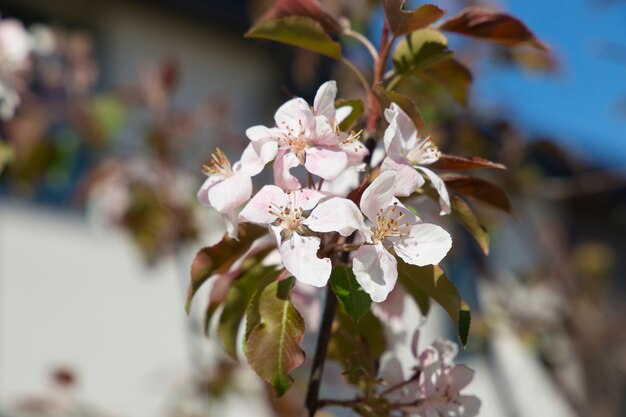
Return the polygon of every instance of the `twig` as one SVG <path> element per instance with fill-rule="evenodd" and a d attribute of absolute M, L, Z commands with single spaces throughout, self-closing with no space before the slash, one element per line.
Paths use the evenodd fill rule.
<path fill-rule="evenodd" d="M 371 92 L 369 84 L 362 73 L 361 72 L 352 62 L 347 59 L 343 57 L 341 57 L 340 62 L 347 66 L 356 76 L 363 87 L 365 91 L 368 95 L 371 95 Z"/>
<path fill-rule="evenodd" d="M 353 31 L 349 28 L 344 30 L 342 33 L 343 35 L 351 37 L 359 42 L 366 47 L 370 54 L 374 60 L 374 62 L 377 62 L 379 58 L 378 52 L 371 42 L 362 34 L 358 32 Z"/>

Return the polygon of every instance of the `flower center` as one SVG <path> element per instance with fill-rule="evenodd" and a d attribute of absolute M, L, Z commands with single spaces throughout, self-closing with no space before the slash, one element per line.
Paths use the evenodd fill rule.
<path fill-rule="evenodd" d="M 296 203 L 295 192 L 288 192 L 287 194 L 294 197 L 284 206 L 279 206 L 273 203 L 268 206 L 268 212 L 277 217 L 275 224 L 280 226 L 290 234 L 293 232 L 302 232 L 301 222 L 303 219 L 303 207 L 296 207 Z"/>
<path fill-rule="evenodd" d="M 286 133 L 282 139 L 282 145 L 285 147 L 289 147 L 292 153 L 294 153 L 302 163 L 304 163 L 305 151 L 310 145 L 309 141 L 306 134 L 302 121 L 300 119 L 299 124 L 299 130 L 297 131 L 285 123 L 284 125 L 284 129 Z"/>
<path fill-rule="evenodd" d="M 401 238 L 408 235 L 409 231 L 409 223 L 401 221 L 405 214 L 396 209 L 397 201 L 391 208 L 385 212 L 383 209 L 380 209 L 375 221 L 371 228 L 372 234 L 372 240 L 374 243 L 381 242 L 390 237 L 396 236 Z"/>
<path fill-rule="evenodd" d="M 418 141 L 415 147 L 412 148 L 408 153 L 406 157 L 413 164 L 417 165 L 430 164 L 436 162 L 440 157 L 441 153 L 436 145 L 431 141 L 430 137 L 426 138 Z"/>
<path fill-rule="evenodd" d="M 202 173 L 208 176 L 215 175 L 233 176 L 230 162 L 226 156 L 221 150 L 222 149 L 217 148 L 215 153 L 212 153 L 211 160 L 208 165 L 203 165 Z"/>

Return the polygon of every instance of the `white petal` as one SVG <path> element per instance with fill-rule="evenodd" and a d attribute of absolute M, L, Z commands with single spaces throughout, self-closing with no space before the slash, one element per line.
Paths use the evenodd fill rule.
<path fill-rule="evenodd" d="M 351 106 L 343 106 L 341 107 L 336 109 L 335 116 L 335 122 L 339 124 L 340 124 L 352 113 L 353 109 Z"/>
<path fill-rule="evenodd" d="M 363 245 L 355 252 L 353 262 L 353 271 L 357 280 L 361 286 L 370 296 L 374 302 L 380 302 L 384 301 L 395 285 L 397 278 L 397 263 L 395 258 L 385 249 L 381 243 L 373 245 Z"/>
<path fill-rule="evenodd" d="M 201 204 L 211 207 L 209 200 L 208 193 L 209 189 L 219 182 L 225 178 L 220 175 L 209 175 L 202 185 L 197 194 L 197 198 Z"/>
<path fill-rule="evenodd" d="M 439 226 L 427 223 L 420 223 L 412 226 L 408 237 L 388 239 L 393 242 L 393 244 L 396 254 L 406 262 L 410 264 L 421 266 L 438 264 L 443 259 L 450 249 L 452 245 L 451 235 Z"/>
<path fill-rule="evenodd" d="M 301 188 L 300 183 L 297 178 L 290 173 L 290 169 L 300 165 L 300 161 L 295 154 L 284 150 L 280 150 L 277 155 L 274 164 L 274 177 L 276 185 L 286 190 L 293 190 Z"/>
<path fill-rule="evenodd" d="M 273 128 L 269 128 L 265 126 L 261 125 L 257 125 L 251 127 L 246 130 L 246 136 L 253 142 L 272 140 L 276 141 L 277 139 L 282 133 L 279 129 Z"/>
<path fill-rule="evenodd" d="M 397 162 L 388 157 L 383 162 L 381 169 L 382 171 L 395 170 L 397 173 L 396 177 L 394 195 L 397 196 L 409 196 L 423 185 L 425 182 L 422 176 L 410 165 Z"/>
<path fill-rule="evenodd" d="M 275 119 L 276 125 L 281 131 L 285 133 L 289 132 L 293 133 L 297 136 L 302 129 L 306 130 L 313 126 L 313 114 L 307 102 L 301 98 L 294 98 L 283 104 L 275 113 Z"/>
<path fill-rule="evenodd" d="M 353 168 L 348 168 L 343 173 L 333 180 L 329 181 L 325 181 L 322 186 L 322 191 L 323 191 L 336 196 L 345 197 L 349 194 L 349 192 L 358 187 L 359 183 L 359 173 Z"/>
<path fill-rule="evenodd" d="M 344 236 L 348 236 L 357 230 L 365 229 L 366 227 L 361 213 L 357 206 L 351 201 L 343 198 L 334 197 L 319 204 L 303 222 L 307 226 L 312 230 L 321 233 L 334 231 L 339 233 Z"/>
<path fill-rule="evenodd" d="M 337 87 L 336 82 L 331 80 L 326 82 L 319 87 L 314 100 L 314 109 L 315 115 L 324 116 L 332 123 L 335 121 L 335 100 L 337 93 Z"/>
<path fill-rule="evenodd" d="M 314 121 L 315 125 L 315 129 L 312 135 L 308 139 L 310 143 L 314 145 L 325 146 L 331 146 L 337 147 L 339 141 L 339 137 L 330 121 L 324 116 L 315 116 Z"/>
<path fill-rule="evenodd" d="M 393 171 L 385 171 L 380 174 L 367 188 L 362 195 L 360 203 L 360 207 L 362 211 L 370 220 L 374 221 L 380 209 L 385 209 L 392 204 L 394 196 L 395 182 L 396 173 Z"/>
<path fill-rule="evenodd" d="M 316 206 L 320 200 L 327 197 L 325 194 L 313 189 L 301 189 L 295 191 L 290 195 L 290 199 L 292 202 L 294 208 L 302 208 L 304 211 L 311 210 Z"/>
<path fill-rule="evenodd" d="M 252 193 L 252 182 L 250 177 L 242 174 L 236 174 L 212 186 L 208 191 L 208 199 L 212 207 L 222 214 L 236 209 L 249 200 Z"/>
<path fill-rule="evenodd" d="M 384 134 L 384 143 L 387 154 L 394 159 L 400 158 L 405 156 L 409 149 L 413 148 L 417 142 L 418 132 L 413 122 L 409 117 L 396 103 L 392 103 L 390 107 L 384 111 L 385 117 L 389 123 L 389 125 Z"/>
<path fill-rule="evenodd" d="M 468 367 L 464 365 L 456 365 L 450 371 L 447 375 L 447 382 L 454 396 L 454 392 L 457 394 L 470 383 L 474 375 L 474 371 Z"/>
<path fill-rule="evenodd" d="M 269 214 L 270 206 L 285 206 L 288 202 L 288 196 L 283 190 L 276 186 L 272 185 L 266 185 L 253 197 L 240 213 L 240 220 L 250 222 L 261 224 L 269 224 L 276 220 L 276 215 Z"/>
<path fill-rule="evenodd" d="M 348 163 L 353 166 L 360 164 L 364 161 L 362 160 L 370 153 L 367 149 L 364 144 L 357 140 L 346 143 L 342 143 L 340 146 L 343 151 L 345 152 L 348 157 Z"/>
<path fill-rule="evenodd" d="M 436 190 L 440 196 L 439 201 L 441 208 L 441 213 L 442 215 L 451 213 L 451 206 L 449 194 L 446 187 L 445 182 L 431 170 L 423 167 L 416 167 L 420 170 L 425 173 L 428 177 L 433 186 Z"/>
<path fill-rule="evenodd" d="M 281 243 L 279 248 L 282 261 L 286 269 L 298 280 L 304 283 L 320 287 L 325 286 L 329 278 L 331 270 L 331 261 L 327 258 L 322 259 L 317 257 L 317 252 L 320 246 L 320 239 L 316 237 L 305 237 L 293 232 L 290 238 Z"/>
<path fill-rule="evenodd" d="M 225 224 L 227 233 L 229 237 L 236 239 L 238 234 L 238 216 L 235 210 L 228 211 L 230 212 L 220 214 Z"/>
<path fill-rule="evenodd" d="M 343 151 L 318 148 L 310 148 L 306 150 L 305 168 L 311 173 L 327 180 L 331 180 L 337 177 L 346 169 L 348 162 L 347 156 Z"/>
<path fill-rule="evenodd" d="M 255 142 L 252 142 L 245 148 L 240 161 L 233 166 L 233 168 L 236 172 L 240 172 L 250 176 L 254 176 L 261 172 L 267 163 L 273 160 L 276 156 L 278 143 L 276 141 L 266 139 Z"/>

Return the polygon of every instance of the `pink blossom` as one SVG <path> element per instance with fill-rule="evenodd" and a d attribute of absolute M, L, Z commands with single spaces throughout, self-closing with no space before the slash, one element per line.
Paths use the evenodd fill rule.
<path fill-rule="evenodd" d="M 277 242 L 282 263 L 289 272 L 301 282 L 319 287 L 326 286 L 331 270 L 331 259 L 317 257 L 321 241 L 315 232 L 337 232 L 346 236 L 363 225 L 357 222 L 360 214 L 355 204 L 346 199 L 335 197 L 324 200 L 326 195 L 313 189 L 305 189 L 286 192 L 274 185 L 266 185 L 250 201 L 240 213 L 240 220 L 269 226 Z"/>
<path fill-rule="evenodd" d="M 361 210 L 370 221 L 370 227 L 361 229 L 366 241 L 354 254 L 353 271 L 358 282 L 375 302 L 383 302 L 394 287 L 397 279 L 397 262 L 394 253 L 407 263 L 420 266 L 436 264 L 440 262 L 450 249 L 452 241 L 450 235 L 439 226 L 423 222 L 394 198 L 396 171 L 386 171 L 381 173 L 363 193 L 360 204 Z"/>
<path fill-rule="evenodd" d="M 449 194 L 443 180 L 432 171 L 424 166 L 435 162 L 440 158 L 440 153 L 436 146 L 429 138 L 420 138 L 416 127 L 407 114 L 397 105 L 397 104 L 393 103 L 385 111 L 385 117 L 389 123 L 384 135 L 384 143 L 387 156 L 381 166 L 382 171 L 393 170 L 397 172 L 397 178 L 395 189 L 395 196 L 408 196 L 424 185 L 425 181 L 423 175 L 427 177 L 439 195 L 439 201 L 441 208 L 441 214 L 449 214 L 451 210 Z"/>

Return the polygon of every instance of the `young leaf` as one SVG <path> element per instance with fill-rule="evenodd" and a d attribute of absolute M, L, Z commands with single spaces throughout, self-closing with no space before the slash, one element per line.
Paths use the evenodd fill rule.
<path fill-rule="evenodd" d="M 464 200 L 457 196 L 451 195 L 451 200 L 452 216 L 459 220 L 465 229 L 469 231 L 481 248 L 485 255 L 489 255 L 489 236 L 486 230 L 479 222 L 476 216 L 469 205 Z"/>
<path fill-rule="evenodd" d="M 259 312 L 261 320 L 248 336 L 246 344 L 246 354 L 249 364 L 261 378 L 272 384 L 278 397 L 282 396 L 289 388 L 294 381 L 290 376 L 291 371 L 303 363 L 305 356 L 304 352 L 300 347 L 305 331 L 303 318 L 291 302 L 290 293 L 294 283 L 294 277 L 270 284 L 263 290 L 258 301 Z"/>
<path fill-rule="evenodd" d="M 399 275 L 398 278 L 399 281 L 406 291 L 414 300 L 418 306 L 423 316 L 427 316 L 430 309 L 430 299 L 428 295 L 417 285 L 413 281 L 407 277 L 403 275 Z"/>
<path fill-rule="evenodd" d="M 226 351 L 232 358 L 236 358 L 237 354 L 237 337 L 240 324 L 249 303 L 260 285 L 274 281 L 280 272 L 273 266 L 265 266 L 257 265 L 246 272 L 230 286 L 223 310 L 220 317 L 218 328 L 218 335 Z"/>
<path fill-rule="evenodd" d="M 339 43 L 335 41 L 326 33 L 321 25 L 316 21 L 306 17 L 296 16 L 292 16 L 278 19 L 272 19 L 260 22 L 249 30 L 244 36 L 250 38 L 266 39 L 302 48 L 339 60 L 341 57 L 341 48 Z"/>
<path fill-rule="evenodd" d="M 515 213 L 505 192 L 498 186 L 480 178 L 465 175 L 451 174 L 444 174 L 442 177 L 448 188 L 459 193 L 469 196 L 479 201 L 511 214 Z"/>
<path fill-rule="evenodd" d="M 424 124 L 422 117 L 416 104 L 411 98 L 395 92 L 386 90 L 380 86 L 375 86 L 373 91 L 379 102 L 382 111 L 390 106 L 393 101 L 404 110 L 414 123 L 419 131 L 422 131 Z"/>
<path fill-rule="evenodd" d="M 396 35 L 402 35 L 424 28 L 438 20 L 445 12 L 437 6 L 430 4 L 424 4 L 412 11 L 403 10 L 404 0 L 384 0 L 383 5 L 386 17 L 390 30 Z"/>
<path fill-rule="evenodd" d="M 461 106 L 466 106 L 470 89 L 472 82 L 472 75 L 468 68 L 455 59 L 449 59 L 435 64 L 423 70 L 416 73 L 416 76 L 427 82 L 439 85 L 446 89 Z"/>
<path fill-rule="evenodd" d="M 549 47 L 534 36 L 534 34 L 519 20 L 507 14 L 491 10 L 478 7 L 468 7 L 455 16 L 443 22 L 439 27 L 443 30 L 477 38 L 508 46 L 518 46 L 523 44 L 527 44 L 541 50 L 548 51 Z"/>
<path fill-rule="evenodd" d="M 336 107 L 337 109 L 341 107 L 348 106 L 352 108 L 351 113 L 341 122 L 339 126 L 340 130 L 345 131 L 351 128 L 358 119 L 364 112 L 364 107 L 362 101 L 358 99 L 346 100 L 339 99 L 336 103 Z"/>
<path fill-rule="evenodd" d="M 398 273 L 402 280 L 409 280 L 423 291 L 444 308 L 456 324 L 460 342 L 464 347 L 467 343 L 470 323 L 469 314 L 470 316 L 469 308 L 460 297 L 456 288 L 447 277 L 442 269 L 438 266 L 430 266 L 420 267 L 408 264 L 398 258 Z"/>
<path fill-rule="evenodd" d="M 227 272 L 232 265 L 242 256 L 246 253 L 256 239 L 267 233 L 267 229 L 262 227 L 250 224 L 243 224 L 239 226 L 238 235 L 238 240 L 232 239 L 224 239 L 214 246 L 202 248 L 196 255 L 191 266 L 191 281 L 188 288 L 188 292 L 185 310 L 189 313 L 193 296 L 204 282 L 213 275 Z"/>
<path fill-rule="evenodd" d="M 361 287 L 358 283 L 352 271 L 344 266 L 340 266 L 333 269 L 330 278 L 330 285 L 338 300 L 341 305 L 352 319 L 356 322 L 360 321 L 363 316 L 368 312 L 371 304 L 371 298 Z"/>
<path fill-rule="evenodd" d="M 421 71 L 433 65 L 451 58 L 454 53 L 447 48 L 448 44 L 447 39 L 444 34 L 437 30 L 433 29 L 421 29 L 411 33 L 399 42 L 394 51 L 392 56 L 394 67 L 398 75 L 403 76 L 410 75 L 417 71 Z"/>
<path fill-rule="evenodd" d="M 272 7 L 257 21 L 262 22 L 272 19 L 276 19 L 293 16 L 300 16 L 309 18 L 319 23 L 328 34 L 338 34 L 341 30 L 341 26 L 336 18 L 329 13 L 315 0 L 276 0 Z"/>
<path fill-rule="evenodd" d="M 459 156 L 442 154 L 438 160 L 430 166 L 438 169 L 449 170 L 466 170 L 490 168 L 501 169 L 506 169 L 506 166 L 502 164 L 493 162 L 479 157 L 472 157 L 468 158 Z"/>

